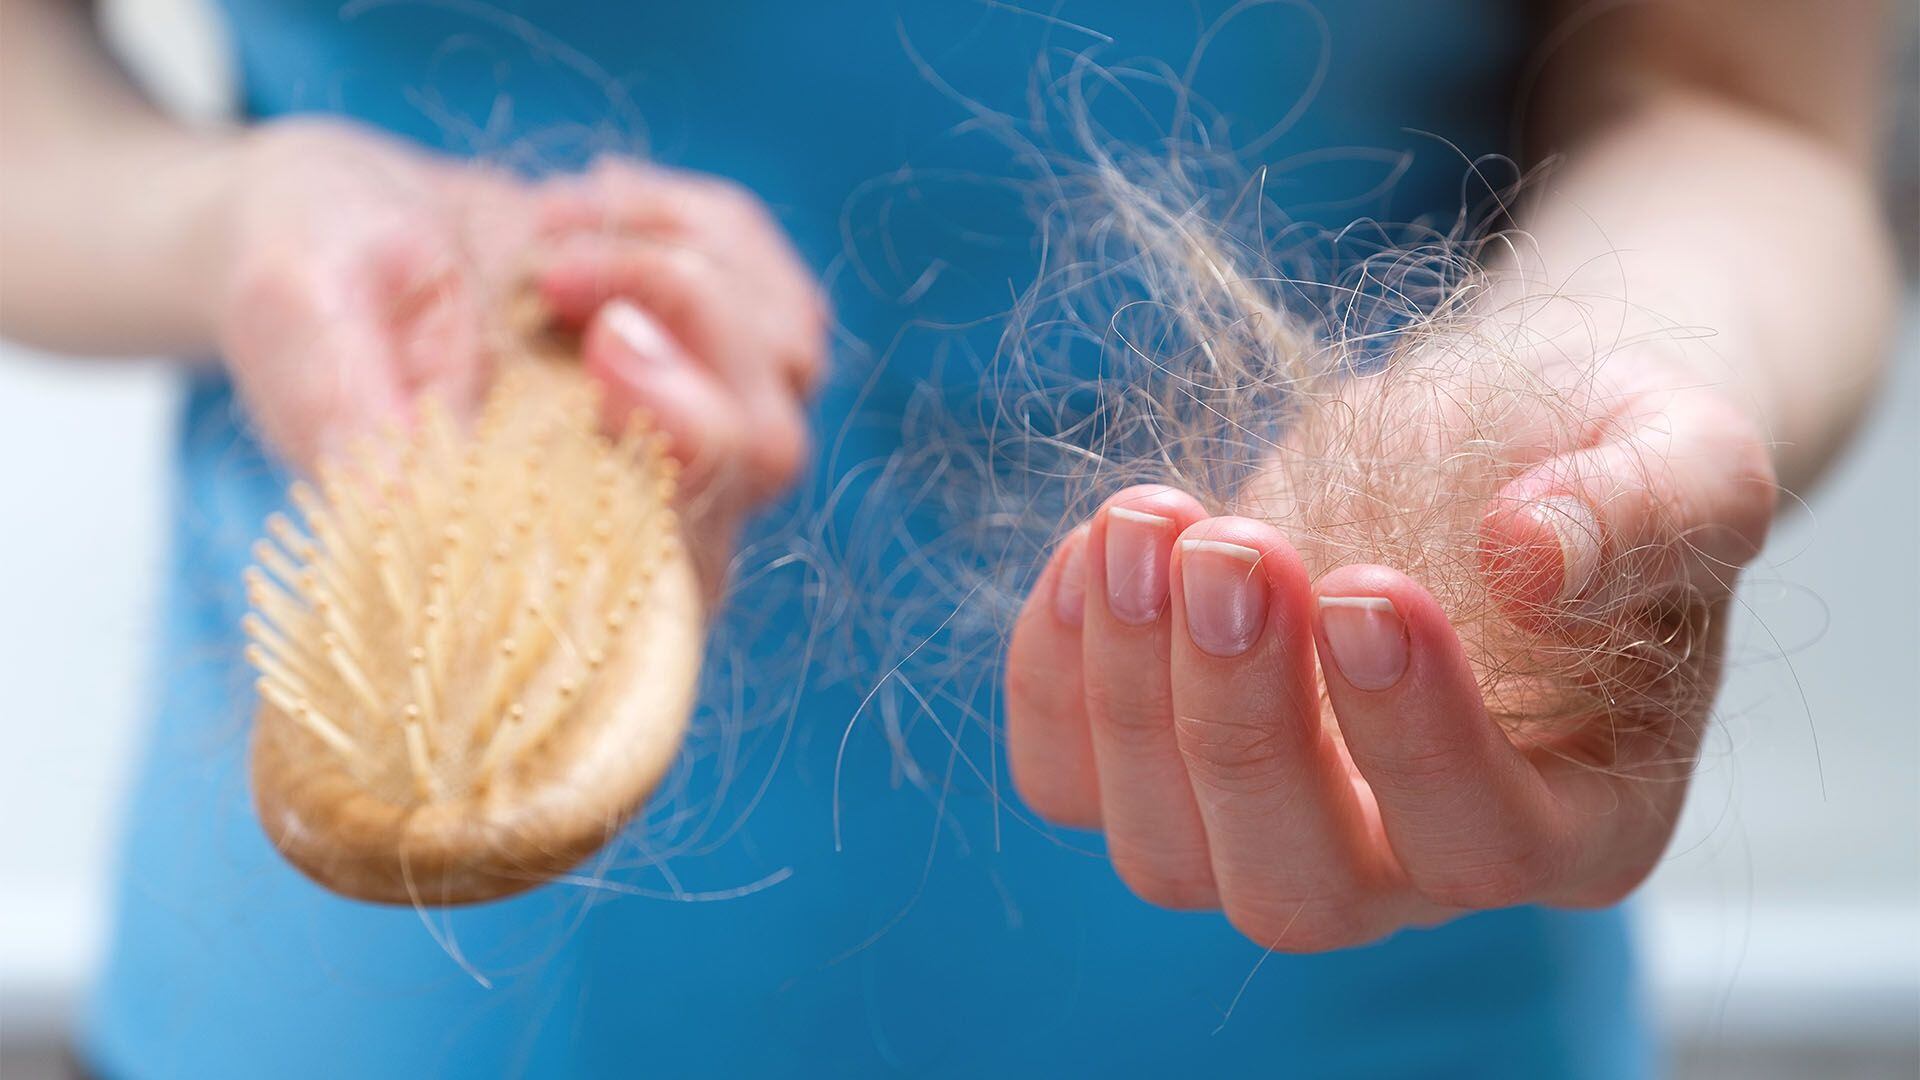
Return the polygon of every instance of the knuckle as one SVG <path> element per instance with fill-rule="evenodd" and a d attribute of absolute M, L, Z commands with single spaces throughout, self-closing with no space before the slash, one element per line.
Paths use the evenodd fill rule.
<path fill-rule="evenodd" d="M 1167 856 L 1150 856 L 1136 851 L 1112 850 L 1111 859 L 1116 873 L 1133 893 L 1147 903 L 1171 910 L 1187 911 L 1212 909 L 1217 906 L 1217 899 L 1210 873 L 1206 869 L 1204 853 Z"/>
<path fill-rule="evenodd" d="M 1251 905 L 1243 909 L 1238 905 L 1228 908 L 1228 919 L 1235 929 L 1257 945 L 1282 953 L 1303 954 L 1326 952 L 1362 944 L 1377 936 L 1356 905 L 1335 899 L 1316 901 L 1299 901 L 1288 904 L 1267 904 Z"/>
<path fill-rule="evenodd" d="M 1135 749 L 1160 745 L 1170 730 L 1171 702 L 1162 690 L 1139 691 L 1133 687 L 1121 693 L 1106 679 L 1090 674 L 1086 680 L 1085 699 L 1089 714 L 1095 724 L 1121 749 Z"/>
<path fill-rule="evenodd" d="M 1610 907 L 1622 902 L 1641 886 L 1651 874 L 1656 864 L 1656 860 L 1648 859 L 1636 862 L 1623 871 L 1563 892 L 1554 897 L 1554 903 L 1565 907 L 1591 909 Z"/>
<path fill-rule="evenodd" d="M 1041 764 L 1015 755 L 1010 757 L 1011 771 L 1015 790 L 1029 809 L 1045 821 L 1072 828 L 1097 828 L 1099 823 L 1099 815 L 1083 792 L 1067 779 L 1057 776 Z"/>
<path fill-rule="evenodd" d="M 1409 869 L 1417 889 L 1429 899 L 1444 906 L 1478 909 L 1495 909 L 1515 906 L 1542 896 L 1553 878 L 1557 863 L 1548 846 L 1537 838 L 1517 837 L 1505 843 L 1448 858 L 1444 866 L 1422 870 Z"/>
<path fill-rule="evenodd" d="M 1183 759 L 1194 778 L 1222 791 L 1238 794 L 1256 794 L 1271 790 L 1281 779 L 1281 766 L 1291 750 L 1283 731 L 1274 724 L 1252 719 L 1177 715 L 1173 721 Z"/>
<path fill-rule="evenodd" d="M 1384 748 L 1350 748 L 1372 784 L 1399 792 L 1423 796 L 1451 792 L 1466 795 L 1457 783 L 1463 774 L 1469 772 L 1459 749 L 1443 744 L 1413 744 Z"/>

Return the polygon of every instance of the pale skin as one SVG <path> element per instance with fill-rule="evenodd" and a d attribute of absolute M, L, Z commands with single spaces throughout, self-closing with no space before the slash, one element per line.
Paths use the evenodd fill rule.
<path fill-rule="evenodd" d="M 608 385 L 611 413 L 646 407 L 706 480 L 717 530 L 792 478 L 807 450 L 802 405 L 820 370 L 824 314 L 813 283 L 760 207 L 725 183 L 609 160 L 584 177 L 529 184 L 435 159 L 365 131 L 322 122 L 192 134 L 144 104 L 98 47 L 81 8 L 48 0 L 11 0 L 0 48 L 0 331 L 50 349 L 87 354 L 221 353 L 266 438 L 299 465 L 433 392 L 469 404 L 483 385 L 481 309 L 504 286 L 530 281 L 561 322 L 582 330 L 587 364 Z M 1601 771 L 1510 740 L 1488 720 L 1455 631 L 1419 583 L 1385 566 L 1351 566 L 1310 581 L 1281 526 L 1207 515 L 1193 496 L 1167 487 L 1123 490 L 1061 545 L 1035 587 L 1009 649 L 1008 750 L 1019 793 L 1043 818 L 1104 831 L 1115 870 L 1144 900 L 1177 908 L 1218 908 L 1256 944 L 1292 952 L 1341 948 L 1478 909 L 1533 902 L 1582 906 L 1615 902 L 1646 877 L 1668 842 L 1705 716 L 1687 716 Z M 1876 4 L 1652 0 L 1562 22 L 1534 91 L 1532 140 L 1565 160 L 1517 214 L 1526 236 L 1499 267 L 1501 311 L 1528 311 L 1527 338 L 1542 357 L 1632 339 L 1596 359 L 1619 404 L 1609 437 L 1524 471 L 1486 522 L 1489 540 L 1539 563 L 1508 579 L 1573 605 L 1603 585 L 1582 577 L 1598 560 L 1520 506 L 1574 507 L 1599 545 L 1633 547 L 1682 529 L 1699 555 L 1664 569 L 1720 610 L 1771 523 L 1779 490 L 1808 486 L 1850 431 L 1877 374 L 1892 303 L 1892 268 L 1870 181 L 1881 14 Z M 1621 499 L 1623 460 L 1659 463 Z"/>
<path fill-rule="evenodd" d="M 1009 656 L 1008 757 L 1021 796 L 1047 820 L 1104 831 L 1114 870 L 1142 898 L 1172 908 L 1219 909 L 1257 945 L 1294 953 L 1338 949 L 1479 910 L 1528 903 L 1583 907 L 1616 903 L 1648 876 L 1670 840 L 1706 720 L 1707 698 L 1597 756 L 1574 734 L 1565 746 L 1518 745 L 1490 721 L 1457 633 L 1422 585 L 1386 565 L 1345 566 L 1311 582 L 1282 525 L 1208 514 L 1191 494 L 1160 486 L 1121 490 L 1055 551 L 1018 621 Z M 1649 545 L 1687 554 L 1661 561 L 1650 591 L 1687 590 L 1721 628 L 1739 569 L 1758 553 L 1782 490 L 1804 491 L 1850 432 L 1879 371 L 1891 307 L 1891 260 L 1872 189 L 1881 11 L 1873 3 L 1800 4 L 1670 0 L 1567 10 L 1531 104 L 1535 138 L 1565 160 L 1517 213 L 1524 240 L 1497 266 L 1491 318 L 1515 318 L 1523 366 L 1590 369 L 1610 389 L 1608 422 L 1590 442 L 1525 469 L 1497 496 L 1485 522 L 1486 568 L 1519 608 L 1581 604 L 1608 586 L 1592 572 L 1612 555 Z M 1711 686 L 1725 644 L 1716 632 L 1691 664 Z"/>
<path fill-rule="evenodd" d="M 37 0 L 9 0 L 0 44 L 0 332 L 50 350 L 94 355 L 171 353 L 222 357 L 267 444 L 303 470 L 356 435 L 409 416 L 429 393 L 465 413 L 483 394 L 506 296 L 535 293 L 556 326 L 579 333 L 585 366 L 604 386 L 609 427 L 642 408 L 688 466 L 689 507 L 706 537 L 728 537 L 745 510 L 788 486 L 809 454 L 804 407 L 824 368 L 826 309 L 814 280 L 760 202 L 728 181 L 606 156 L 585 172 L 536 183 L 437 157 L 351 123 L 304 119 L 198 133 L 176 126 L 144 101 L 101 48 L 84 5 Z M 706 561 L 710 587 L 718 589 L 725 556 Z"/>

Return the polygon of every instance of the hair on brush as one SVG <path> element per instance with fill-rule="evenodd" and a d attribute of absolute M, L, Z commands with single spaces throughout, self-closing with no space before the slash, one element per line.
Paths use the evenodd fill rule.
<path fill-rule="evenodd" d="M 701 661 L 704 607 L 672 505 L 676 470 L 659 439 L 637 418 L 617 440 L 600 433 L 598 391 L 566 349 L 535 333 L 520 335 L 469 431 L 428 400 L 413 431 L 390 431 L 291 491 L 303 524 L 275 515 L 248 574 L 248 658 L 258 673 L 259 709 L 252 737 L 251 776 L 258 815 L 271 841 L 300 870 L 336 893 L 378 902 L 449 906 L 506 896 L 569 870 L 614 836 L 661 781 L 685 736 Z"/>

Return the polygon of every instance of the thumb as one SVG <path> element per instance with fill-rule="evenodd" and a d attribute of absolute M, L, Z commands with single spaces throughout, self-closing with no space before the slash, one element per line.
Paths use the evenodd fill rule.
<path fill-rule="evenodd" d="M 1598 445 L 1546 460 L 1505 486 L 1487 515 L 1482 530 L 1482 563 L 1505 602 L 1531 613 L 1559 603 L 1608 604 L 1690 587 L 1713 599 L 1730 593 L 1739 570 L 1757 554 L 1772 519 L 1778 491 L 1768 453 L 1751 420 L 1727 403 L 1702 395 L 1674 401 L 1668 408 L 1615 431 Z"/>

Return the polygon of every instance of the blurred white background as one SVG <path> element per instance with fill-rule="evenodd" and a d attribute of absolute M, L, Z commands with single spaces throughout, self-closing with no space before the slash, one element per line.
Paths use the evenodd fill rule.
<path fill-rule="evenodd" d="M 1639 905 L 1652 998 L 1687 1076 L 1920 1075 L 1920 564 L 1920 297 L 1906 317 L 1894 373 L 1864 434 L 1807 509 L 1789 515 L 1745 590 L 1734 672 L 1680 839 Z M 0 717 L 0 1029 L 11 1051 L 56 1039 L 98 947 L 122 782 L 141 743 L 156 593 L 163 564 L 175 384 L 165 366 L 54 360 L 0 343 L 0 662 L 10 694 Z M 115 5 L 115 23 L 134 61 L 161 59 L 150 75 L 175 106 L 200 116 L 221 110 L 226 70 L 218 38 L 192 0 Z M 1908 134 L 1895 168 L 1910 172 L 1915 150 Z"/>

